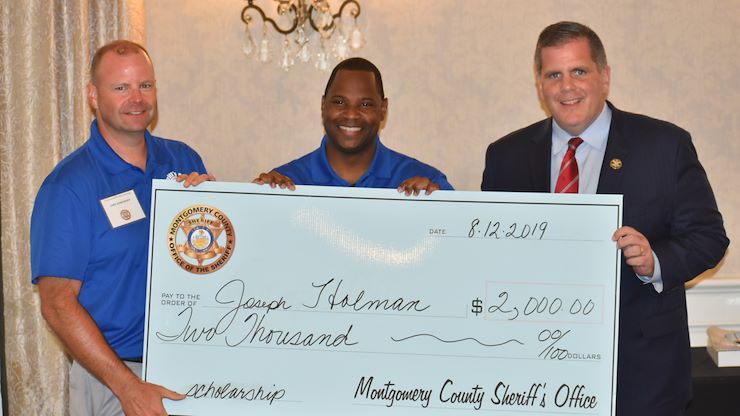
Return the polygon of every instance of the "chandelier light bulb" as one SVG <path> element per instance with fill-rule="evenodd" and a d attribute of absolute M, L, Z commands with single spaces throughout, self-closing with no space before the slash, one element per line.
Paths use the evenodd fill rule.
<path fill-rule="evenodd" d="M 287 13 L 290 9 L 291 4 L 292 6 L 292 1 L 277 0 L 281 2 L 278 6 L 278 13 L 279 15 L 283 15 Z"/>

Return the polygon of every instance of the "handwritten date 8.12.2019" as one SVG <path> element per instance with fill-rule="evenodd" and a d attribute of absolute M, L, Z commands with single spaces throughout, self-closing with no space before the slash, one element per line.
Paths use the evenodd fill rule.
<path fill-rule="evenodd" d="M 496 221 L 490 220 L 484 223 L 479 218 L 475 218 L 471 221 L 468 233 L 469 238 L 515 239 L 530 239 L 541 240 L 544 238 L 548 225 L 547 221 L 521 224 L 516 222 L 512 222 L 507 225 L 501 221 Z"/>

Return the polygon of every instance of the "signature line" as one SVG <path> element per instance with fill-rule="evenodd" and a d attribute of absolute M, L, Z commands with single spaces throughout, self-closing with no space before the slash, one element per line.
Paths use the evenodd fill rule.
<path fill-rule="evenodd" d="M 475 338 L 471 337 L 463 338 L 459 339 L 447 340 L 440 338 L 432 334 L 419 334 L 401 338 L 397 338 L 391 337 L 391 341 L 400 342 L 406 341 L 412 338 L 425 336 L 426 337 L 431 337 L 441 342 L 446 343 L 454 343 L 466 341 L 473 341 L 483 346 L 490 347 L 502 346 L 511 342 L 515 342 L 521 345 L 525 344 L 516 339 L 511 339 L 501 343 L 495 344 L 487 344 L 482 342 Z"/>

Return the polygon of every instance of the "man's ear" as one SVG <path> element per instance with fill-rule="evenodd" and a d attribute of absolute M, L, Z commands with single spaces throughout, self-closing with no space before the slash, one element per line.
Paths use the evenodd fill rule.
<path fill-rule="evenodd" d="M 608 97 L 608 93 L 610 88 L 611 75 L 610 68 L 607 64 L 603 70 L 602 69 L 600 74 L 603 87 L 606 93 L 606 95 L 604 98 Z"/>
<path fill-rule="evenodd" d="M 535 86 L 537 91 L 538 97 L 541 102 L 543 102 L 542 85 L 542 77 L 540 73 L 539 73 L 535 70 L 534 76 Z"/>
<path fill-rule="evenodd" d="M 87 86 L 87 95 L 88 103 L 93 110 L 97 111 L 98 107 L 97 96 L 97 88 L 91 81 Z"/>
<path fill-rule="evenodd" d="M 380 121 L 384 121 L 385 120 L 387 116 L 388 106 L 388 99 L 384 97 L 381 103 L 381 108 L 382 120 Z"/>

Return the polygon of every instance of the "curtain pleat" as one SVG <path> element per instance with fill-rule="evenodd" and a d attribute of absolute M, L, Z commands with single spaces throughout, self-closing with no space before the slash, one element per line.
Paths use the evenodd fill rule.
<path fill-rule="evenodd" d="M 89 63 L 94 52 L 100 46 L 115 39 L 124 38 L 144 43 L 144 0 L 32 0 L 16 1 L 0 1 L 0 149 L 0 200 L 2 204 L 0 223 L 2 259 L 5 331 L 5 361 L 2 366 L 7 378 L 9 414 L 14 415 L 67 415 L 67 374 L 69 362 L 58 340 L 46 325 L 40 313 L 38 293 L 31 283 L 29 235 L 30 219 L 34 198 L 43 179 L 60 160 L 86 140 L 92 116 L 87 104 L 85 95 Z"/>

